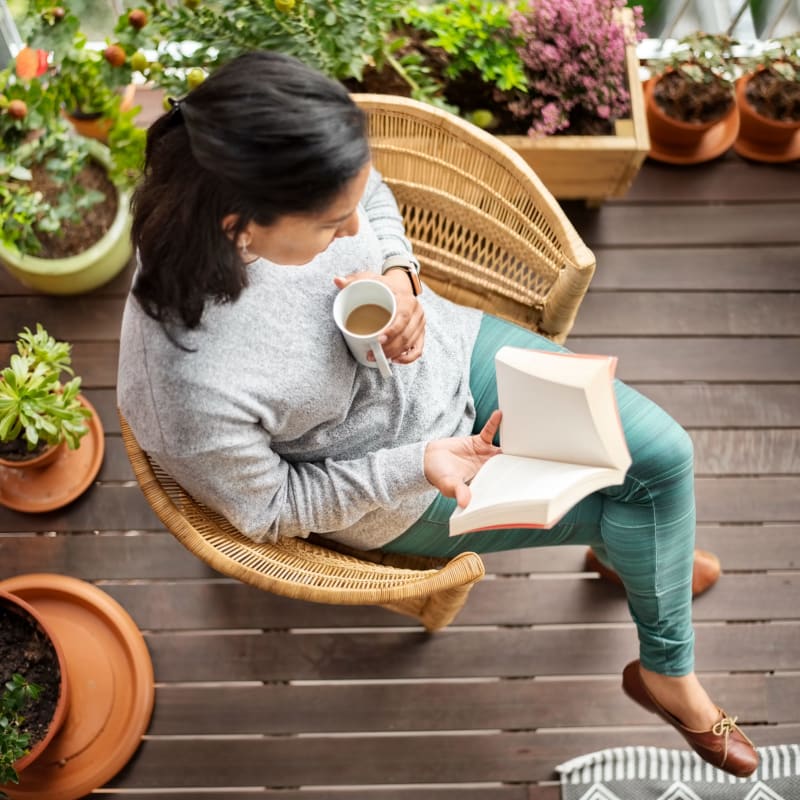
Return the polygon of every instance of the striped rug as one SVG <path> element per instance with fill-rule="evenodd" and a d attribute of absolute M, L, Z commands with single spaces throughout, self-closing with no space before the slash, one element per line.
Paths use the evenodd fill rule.
<path fill-rule="evenodd" d="M 581 756 L 559 765 L 562 800 L 800 800 L 800 746 L 792 744 L 757 748 L 761 763 L 753 775 L 746 779 L 735 778 L 707 764 L 691 751 L 649 747 L 629 747 L 608 749 Z"/>

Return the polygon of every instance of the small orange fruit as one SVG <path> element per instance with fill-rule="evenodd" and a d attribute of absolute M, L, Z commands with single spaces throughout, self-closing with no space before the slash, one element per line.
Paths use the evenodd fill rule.
<path fill-rule="evenodd" d="M 8 103 L 7 112 L 13 119 L 22 120 L 27 116 L 28 111 L 26 103 L 22 100 L 18 99 L 14 99 Z"/>
<path fill-rule="evenodd" d="M 146 12 L 141 9 L 133 9 L 128 16 L 128 21 L 131 26 L 137 30 L 141 29 L 148 23 L 148 17 Z"/>
<path fill-rule="evenodd" d="M 120 45 L 117 44 L 108 46 L 103 52 L 103 55 L 110 65 L 114 67 L 120 67 L 125 63 L 126 57 L 124 49 Z"/>

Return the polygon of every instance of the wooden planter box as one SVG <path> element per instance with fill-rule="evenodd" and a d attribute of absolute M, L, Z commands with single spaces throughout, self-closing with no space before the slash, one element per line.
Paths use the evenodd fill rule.
<path fill-rule="evenodd" d="M 560 199 L 586 199 L 594 203 L 609 197 L 619 197 L 625 194 L 639 170 L 650 148 L 643 94 L 635 45 L 628 45 L 626 49 L 626 68 L 631 97 L 631 117 L 616 121 L 614 136 L 551 136 L 537 139 L 525 136 L 499 136 L 498 138 L 508 144 L 527 161 L 554 196 Z M 625 24 L 633 25 L 630 8 L 623 10 Z"/>

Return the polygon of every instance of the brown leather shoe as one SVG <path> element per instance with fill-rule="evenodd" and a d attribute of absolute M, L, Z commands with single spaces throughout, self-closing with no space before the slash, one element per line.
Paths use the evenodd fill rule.
<path fill-rule="evenodd" d="M 721 565 L 719 560 L 714 554 L 707 551 L 696 549 L 694 553 L 694 561 L 692 583 L 692 596 L 696 597 L 711 588 L 717 581 L 721 573 Z M 600 562 L 593 550 L 589 547 L 585 559 L 585 567 L 587 571 L 597 572 L 603 577 L 623 587 L 621 577 L 614 571 Z"/>
<path fill-rule="evenodd" d="M 674 716 L 659 704 L 650 693 L 642 680 L 639 659 L 627 665 L 623 672 L 622 689 L 630 698 L 649 711 L 658 715 L 677 730 L 700 757 L 712 765 L 738 777 L 746 777 L 752 774 L 758 766 L 759 757 L 753 744 L 736 725 L 736 717 L 731 718 L 720 708 L 721 719 L 708 730 L 703 731 L 687 728 Z"/>

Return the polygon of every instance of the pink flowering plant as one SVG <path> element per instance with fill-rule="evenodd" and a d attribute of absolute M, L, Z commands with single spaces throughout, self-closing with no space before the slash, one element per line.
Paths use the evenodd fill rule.
<path fill-rule="evenodd" d="M 597 121 L 609 130 L 614 120 L 630 114 L 630 96 L 626 81 L 625 47 L 644 37 L 644 21 L 641 6 L 634 7 L 634 25 L 628 30 L 621 20 L 621 11 L 627 0 L 532 0 L 528 10 L 511 13 L 511 33 L 525 42 L 518 49 L 528 77 L 528 93 L 518 93 L 509 99 L 509 108 L 515 117 L 529 124 L 528 135 L 545 136 L 560 132 L 591 133 L 598 131 Z"/>

